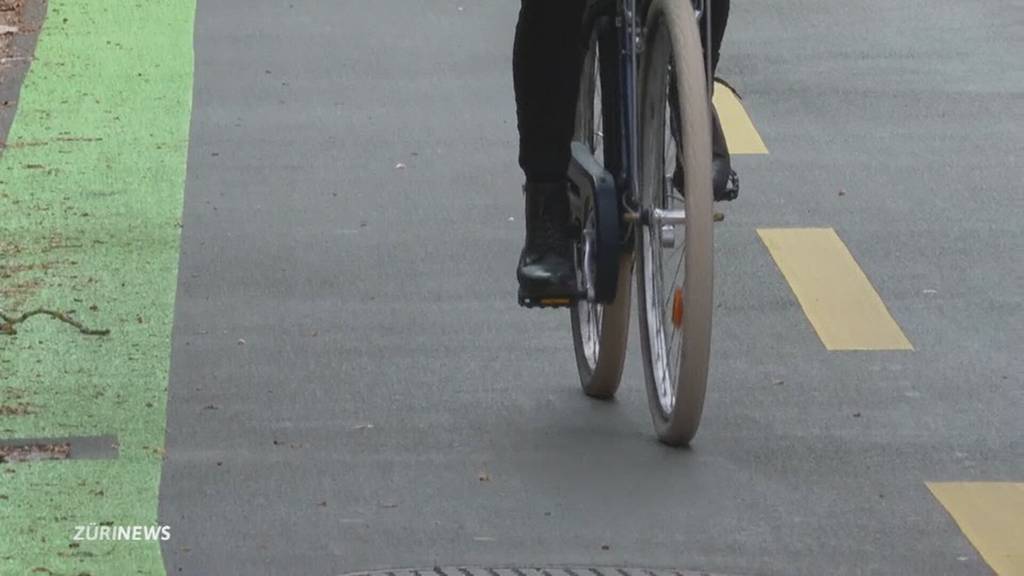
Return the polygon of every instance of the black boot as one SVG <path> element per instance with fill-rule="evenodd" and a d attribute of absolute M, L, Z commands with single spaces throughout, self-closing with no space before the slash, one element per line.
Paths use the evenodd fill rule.
<path fill-rule="evenodd" d="M 714 201 L 732 201 L 738 197 L 739 189 L 739 177 L 731 167 L 731 160 L 723 131 L 716 111 L 712 110 L 712 188 Z M 675 169 L 672 178 L 673 185 L 678 192 L 685 193 L 684 187 L 682 164 L 677 160 Z"/>
<path fill-rule="evenodd" d="M 525 306 L 562 306 L 570 304 L 577 291 L 572 240 L 569 225 L 570 210 L 566 182 L 553 183 L 527 183 L 524 189 L 526 204 L 526 240 L 521 255 L 517 272 L 519 283 L 519 303 Z"/>
<path fill-rule="evenodd" d="M 739 189 L 739 181 L 738 176 L 731 166 L 730 154 L 717 111 L 712 108 L 713 112 L 712 133 L 712 160 L 714 201 L 732 201 L 738 197 Z"/>

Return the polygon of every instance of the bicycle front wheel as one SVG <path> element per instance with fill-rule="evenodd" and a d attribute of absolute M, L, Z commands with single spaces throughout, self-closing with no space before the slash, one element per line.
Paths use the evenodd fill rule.
<path fill-rule="evenodd" d="M 651 415 L 660 441 L 672 445 L 688 445 L 698 430 L 704 404 L 710 356 L 713 286 L 713 211 L 710 116 L 701 44 L 692 5 L 676 0 L 653 0 L 648 14 L 646 44 L 643 54 L 640 117 L 640 200 L 643 217 L 638 236 L 638 284 L 641 342 Z"/>
<path fill-rule="evenodd" d="M 591 295 L 579 299 L 571 309 L 572 330 L 577 367 L 584 394 L 599 399 L 611 399 L 619 388 L 627 347 L 631 293 L 631 276 L 633 265 L 631 255 L 624 253 L 620 258 L 618 279 L 615 301 L 605 304 L 596 303 Z M 574 140 L 586 144 L 600 164 L 605 165 L 605 99 L 602 95 L 602 82 L 599 32 L 595 30 L 584 64 L 577 107 Z M 596 226 L 594 206 L 588 206 L 581 225 L 582 229 L 576 251 L 577 267 L 582 275 L 593 274 Z"/>

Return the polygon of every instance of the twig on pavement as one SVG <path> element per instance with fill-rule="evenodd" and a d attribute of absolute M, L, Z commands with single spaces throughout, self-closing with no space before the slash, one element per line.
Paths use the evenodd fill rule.
<path fill-rule="evenodd" d="M 34 316 L 43 315 L 49 316 L 62 322 L 72 326 L 84 335 L 93 336 L 105 336 L 110 334 L 110 330 L 106 329 L 99 330 L 86 327 L 67 313 L 40 308 L 24 313 L 19 316 L 10 316 L 0 309 L 0 318 L 3 322 L 0 326 L 0 334 L 7 335 L 13 335 L 17 334 L 16 325 L 23 323 Z"/>

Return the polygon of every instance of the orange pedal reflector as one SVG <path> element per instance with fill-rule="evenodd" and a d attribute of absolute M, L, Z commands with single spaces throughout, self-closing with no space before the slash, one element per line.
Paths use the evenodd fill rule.
<path fill-rule="evenodd" d="M 541 302 L 543 305 L 554 306 L 563 306 L 571 304 L 571 300 L 567 298 L 554 298 L 552 299 L 542 299 Z"/>
<path fill-rule="evenodd" d="M 676 328 L 682 328 L 684 316 L 683 293 L 682 288 L 676 288 L 674 292 L 673 303 L 673 312 L 672 319 L 673 323 Z"/>

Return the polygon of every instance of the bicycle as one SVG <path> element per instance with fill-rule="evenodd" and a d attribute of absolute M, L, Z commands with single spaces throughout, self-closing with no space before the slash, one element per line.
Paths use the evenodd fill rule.
<path fill-rule="evenodd" d="M 579 296 L 570 306 L 574 347 L 582 388 L 587 395 L 605 400 L 614 396 L 620 384 L 627 346 L 633 274 L 636 270 L 641 346 L 650 410 L 659 441 L 674 446 L 688 445 L 697 431 L 703 410 L 709 365 L 713 298 L 713 201 L 711 172 L 710 61 L 703 54 L 697 22 L 710 7 L 708 0 L 595 0 L 589 4 L 585 18 L 586 57 L 577 109 L 576 126 L 569 170 Z"/>

